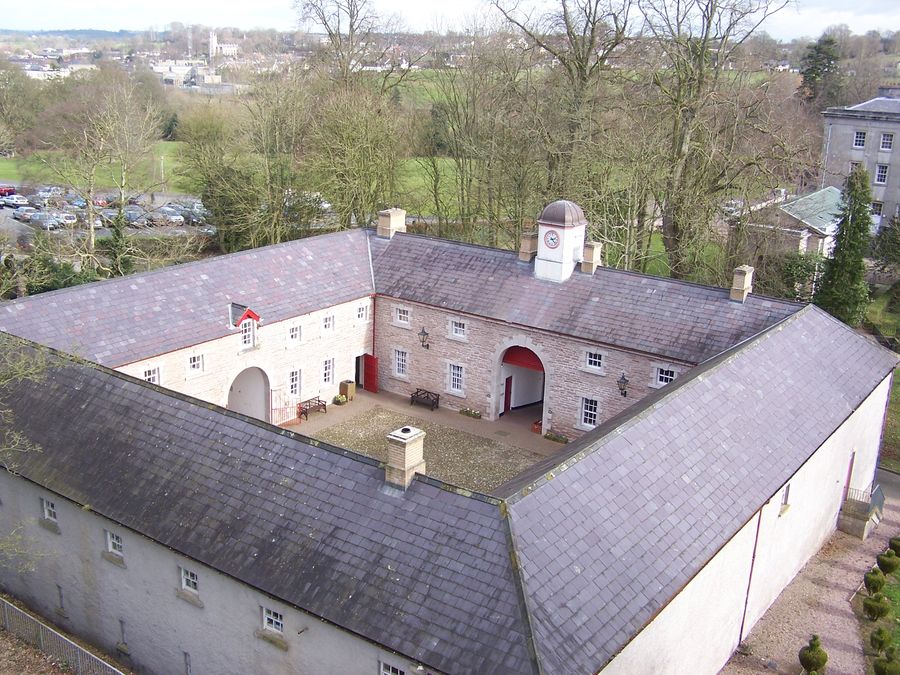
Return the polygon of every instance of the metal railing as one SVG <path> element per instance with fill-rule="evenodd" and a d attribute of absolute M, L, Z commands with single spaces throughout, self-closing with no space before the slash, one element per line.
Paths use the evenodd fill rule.
<path fill-rule="evenodd" d="M 881 485 L 874 484 L 866 489 L 858 489 L 848 488 L 847 492 L 847 496 L 841 508 L 842 511 L 851 512 L 863 518 L 870 518 L 873 514 L 877 513 L 879 517 L 883 517 L 884 502 L 885 498 Z"/>
<path fill-rule="evenodd" d="M 297 406 L 300 401 L 300 397 L 291 395 L 283 388 L 271 390 L 271 398 L 270 423 L 276 425 L 282 425 L 297 420 Z"/>
<path fill-rule="evenodd" d="M 4 629 L 47 654 L 58 664 L 65 669 L 70 669 L 78 675 L 125 675 L 124 673 L 78 645 L 48 626 L 0 597 L 2 604 L 2 617 Z"/>

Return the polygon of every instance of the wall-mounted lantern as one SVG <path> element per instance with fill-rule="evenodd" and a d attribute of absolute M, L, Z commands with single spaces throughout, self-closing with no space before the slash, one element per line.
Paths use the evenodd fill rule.
<path fill-rule="evenodd" d="M 621 376 L 617 381 L 617 383 L 620 393 L 623 397 L 627 397 L 627 388 L 629 381 L 624 372 L 623 372 Z"/>
<path fill-rule="evenodd" d="M 429 334 L 423 326 L 421 330 L 418 334 L 422 347 L 426 349 L 430 349 L 430 346 L 428 342 Z"/>

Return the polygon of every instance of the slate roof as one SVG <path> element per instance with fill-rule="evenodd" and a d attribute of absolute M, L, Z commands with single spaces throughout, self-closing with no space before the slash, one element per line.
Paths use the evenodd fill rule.
<path fill-rule="evenodd" d="M 19 299 L 0 305 L 0 330 L 83 357 L 100 364 L 114 367 L 228 335 L 232 331 L 230 311 L 232 302 L 250 308 L 260 315 L 264 325 L 373 294 L 366 231 L 356 230 L 308 238 L 195 262 Z"/>
<path fill-rule="evenodd" d="M 593 276 L 577 272 L 562 284 L 533 277 L 533 263 L 520 262 L 514 252 L 407 234 L 396 234 L 389 242 L 372 239 L 376 287 L 379 294 L 577 337 L 696 364 L 783 319 L 801 308 L 797 303 L 751 295 L 744 304 L 729 300 L 729 290 L 600 267 Z"/>
<path fill-rule="evenodd" d="M 55 355 L 43 381 L 14 383 L 3 397 L 13 411 L 18 428 L 42 448 L 40 453 L 25 453 L 15 470 L 25 478 L 190 557 L 302 609 L 438 670 L 456 673 L 531 673 L 535 668 L 529 652 L 527 622 L 511 560 L 508 525 L 496 498 L 460 493 L 432 479 L 417 477 L 405 493 L 384 489 L 384 471 L 375 460 L 322 444 L 98 366 Z"/>
<path fill-rule="evenodd" d="M 898 356 L 863 338 L 816 307 L 810 305 L 758 337 L 705 364 L 585 436 L 563 454 L 531 469 L 496 492 L 506 499 L 539 661 L 546 672 L 597 672 L 632 639 L 799 468 L 894 368 Z"/>
<path fill-rule="evenodd" d="M 870 100 L 847 108 L 849 110 L 883 113 L 890 113 L 900 115 L 900 99 L 889 98 L 885 97 L 878 97 Z"/>
<path fill-rule="evenodd" d="M 794 199 L 781 205 L 780 209 L 810 228 L 825 236 L 835 234 L 840 220 L 841 192 L 837 187 L 829 186 L 815 192 Z"/>

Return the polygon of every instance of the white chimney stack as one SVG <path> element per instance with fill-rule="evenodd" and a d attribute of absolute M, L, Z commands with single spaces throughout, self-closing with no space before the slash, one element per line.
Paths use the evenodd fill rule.
<path fill-rule="evenodd" d="M 532 233 L 523 233 L 520 238 L 519 260 L 523 262 L 530 262 L 536 256 L 538 249 L 538 234 L 534 232 Z"/>
<path fill-rule="evenodd" d="M 394 431 L 387 435 L 388 445 L 388 456 L 385 470 L 387 482 L 405 490 L 409 487 L 416 473 L 424 473 L 426 469 L 423 452 L 425 432 L 417 428 L 408 426 Z"/>
<path fill-rule="evenodd" d="M 747 265 L 742 265 L 734 269 L 733 280 L 732 286 L 730 292 L 730 298 L 731 300 L 743 303 L 752 291 L 752 286 L 754 271 L 754 267 Z"/>
<path fill-rule="evenodd" d="M 593 275 L 595 271 L 601 264 L 601 259 L 602 243 L 590 241 L 584 244 L 583 255 L 581 265 L 581 272 Z"/>
<path fill-rule="evenodd" d="M 406 232 L 406 211 L 395 207 L 378 212 L 377 236 L 390 239 L 397 232 Z"/>

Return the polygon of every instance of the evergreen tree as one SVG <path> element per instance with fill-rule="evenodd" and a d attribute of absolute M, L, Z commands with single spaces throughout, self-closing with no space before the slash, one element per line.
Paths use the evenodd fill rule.
<path fill-rule="evenodd" d="M 840 58 L 839 46 L 833 37 L 823 35 L 815 43 L 809 44 L 802 61 L 800 95 L 808 102 L 826 106 L 840 104 L 841 92 L 841 83 L 838 65 Z"/>
<path fill-rule="evenodd" d="M 826 262 L 824 274 L 815 296 L 815 303 L 839 319 L 852 326 L 858 325 L 862 319 L 868 302 L 868 289 L 865 279 L 865 266 L 863 258 L 868 248 L 871 222 L 870 207 L 871 202 L 870 181 L 868 172 L 860 166 L 855 169 L 848 178 L 842 196 L 839 227 L 833 257 Z"/>
<path fill-rule="evenodd" d="M 895 215 L 888 223 L 882 225 L 876 238 L 873 253 L 878 262 L 881 267 L 888 267 L 894 265 L 900 266 L 900 215 Z"/>

